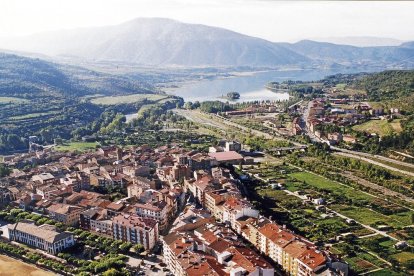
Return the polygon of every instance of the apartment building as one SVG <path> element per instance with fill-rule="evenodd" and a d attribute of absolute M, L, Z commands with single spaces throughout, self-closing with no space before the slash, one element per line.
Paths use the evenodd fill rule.
<path fill-rule="evenodd" d="M 146 250 L 153 248 L 155 244 L 159 239 L 158 232 L 158 222 L 154 219 L 138 217 L 137 215 L 121 214 L 112 219 L 113 239 L 120 240 L 130 242 L 136 244 L 142 244 Z"/>

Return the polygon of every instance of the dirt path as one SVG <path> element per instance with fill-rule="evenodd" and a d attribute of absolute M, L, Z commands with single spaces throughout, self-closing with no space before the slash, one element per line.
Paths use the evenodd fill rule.
<path fill-rule="evenodd" d="M 21 275 L 28 276 L 50 276 L 55 275 L 55 274 L 40 269 L 32 265 L 27 264 L 21 261 L 17 260 L 14 259 L 4 255 L 0 255 L 0 276 L 23 276 Z"/>

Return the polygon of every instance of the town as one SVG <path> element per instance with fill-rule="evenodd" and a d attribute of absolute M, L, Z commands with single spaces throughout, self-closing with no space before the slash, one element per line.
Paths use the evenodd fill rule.
<path fill-rule="evenodd" d="M 273 220 L 265 217 L 242 195 L 240 180 L 234 177 L 233 168 L 247 164 L 254 164 L 254 159 L 243 155 L 243 145 L 234 141 L 222 141 L 220 146 L 211 147 L 209 153 L 186 150 L 178 145 L 161 146 L 154 149 L 146 145 L 122 149 L 114 146 L 102 147 L 95 151 L 81 154 L 56 152 L 50 149 L 38 152 L 21 155 L 9 162 L 40 159 L 48 160 L 47 164 L 38 166 L 28 171 L 14 169 L 10 176 L 2 179 L 0 203 L 20 219 L 3 227 L 3 237 L 15 244 L 24 244 L 51 255 L 58 256 L 53 258 L 66 263 L 62 257 L 81 239 L 75 229 L 87 231 L 97 238 L 107 238 L 127 243 L 125 253 L 129 254 L 140 247 L 151 256 L 160 247 L 164 255 L 150 267 L 154 271 L 161 270 L 172 275 L 270 275 L 285 273 L 292 275 L 348 275 L 348 265 L 329 252 L 321 250 L 316 245 Z M 7 221 L 10 217 L 3 210 L 1 219 Z M 48 225 L 49 219 L 59 224 Z M 76 274 L 76 268 L 72 267 L 71 274 Z M 137 273 L 146 273 L 144 267 Z"/>

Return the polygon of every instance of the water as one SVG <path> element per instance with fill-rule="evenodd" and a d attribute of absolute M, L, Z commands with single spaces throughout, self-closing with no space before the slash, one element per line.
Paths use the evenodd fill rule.
<path fill-rule="evenodd" d="M 267 83 L 273 81 L 281 82 L 287 80 L 300 80 L 304 81 L 319 80 L 329 75 L 340 73 L 340 71 L 330 70 L 303 70 L 281 71 L 272 71 L 255 73 L 253 74 L 222 79 L 206 80 L 195 82 L 187 83 L 178 88 L 171 88 L 166 92 L 183 97 L 185 101 L 192 101 L 223 100 L 221 97 L 232 91 L 240 93 L 241 97 L 238 101 L 274 100 L 285 100 L 289 98 L 288 93 L 280 92 L 273 92 L 264 88 Z M 341 73 L 347 73 L 342 71 Z"/>

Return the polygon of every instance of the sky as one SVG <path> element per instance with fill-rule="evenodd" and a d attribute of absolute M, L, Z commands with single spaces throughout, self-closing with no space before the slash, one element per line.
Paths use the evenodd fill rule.
<path fill-rule="evenodd" d="M 276 42 L 293 42 L 303 39 L 319 37 L 369 36 L 395 38 L 402 40 L 414 40 L 414 2 L 406 1 L 382 1 L 378 2 L 372 1 L 355 2 L 349 1 L 282 1 L 260 0 L 0 0 L 0 37 L 18 36 L 54 30 L 110 25 L 118 24 L 139 17 L 166 17 L 189 23 L 196 23 L 227 28 L 245 34 L 262 38 Z"/>

